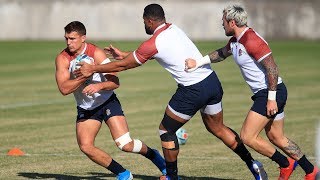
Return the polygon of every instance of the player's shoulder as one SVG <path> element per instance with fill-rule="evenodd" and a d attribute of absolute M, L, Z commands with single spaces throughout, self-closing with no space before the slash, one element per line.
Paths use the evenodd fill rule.
<path fill-rule="evenodd" d="M 91 50 L 89 49 L 94 50 L 97 48 L 98 48 L 98 46 L 92 43 L 87 43 L 87 49 Z"/>
<path fill-rule="evenodd" d="M 70 61 L 72 56 L 66 47 L 65 49 L 64 49 L 57 55 L 56 60 L 56 61 L 63 60 L 69 60 Z"/>
<path fill-rule="evenodd" d="M 92 55 L 92 58 L 94 54 L 97 53 L 104 53 L 104 50 L 96 45 L 91 43 L 87 43 L 87 47 L 86 54 L 90 56 Z"/>
<path fill-rule="evenodd" d="M 251 28 L 248 28 L 240 39 L 239 41 L 240 43 L 257 42 L 265 41 L 262 36 L 259 35 L 256 31 Z"/>
<path fill-rule="evenodd" d="M 90 43 L 87 43 L 87 48 L 85 52 L 89 57 L 93 58 L 96 64 L 100 64 L 107 58 L 106 54 L 103 49 L 94 44 Z"/>
<path fill-rule="evenodd" d="M 91 43 L 87 43 L 87 46 L 85 52 L 88 56 L 93 57 L 94 57 L 95 52 L 99 49 L 97 46 Z"/>
<path fill-rule="evenodd" d="M 244 47 L 249 48 L 255 48 L 259 46 L 268 46 L 268 43 L 264 40 L 265 39 L 261 36 L 255 31 L 251 28 L 250 28 L 246 30 L 244 34 L 240 37 L 239 41 Z"/>
<path fill-rule="evenodd" d="M 150 47 L 155 47 L 156 43 L 156 42 L 159 38 L 162 39 L 167 38 L 167 36 L 161 36 L 167 33 L 163 33 L 168 31 L 165 31 L 172 28 L 177 28 L 176 26 L 170 23 L 165 23 L 163 24 L 159 26 L 151 37 L 143 42 L 140 46 L 141 48 L 145 48 L 150 49 Z M 163 42 L 167 42 L 165 41 L 160 41 Z"/>

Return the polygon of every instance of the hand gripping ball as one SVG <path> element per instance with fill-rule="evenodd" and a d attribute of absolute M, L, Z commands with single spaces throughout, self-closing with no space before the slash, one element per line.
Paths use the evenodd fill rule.
<path fill-rule="evenodd" d="M 89 56 L 85 54 L 81 54 L 77 56 L 74 61 L 72 65 L 71 73 L 72 72 L 75 70 L 79 69 L 80 67 L 78 64 L 78 63 L 83 62 L 85 62 L 89 64 L 93 64 L 93 58 L 92 58 Z"/>

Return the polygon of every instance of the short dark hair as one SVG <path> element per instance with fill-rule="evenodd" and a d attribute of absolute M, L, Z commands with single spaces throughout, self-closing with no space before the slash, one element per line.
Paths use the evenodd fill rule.
<path fill-rule="evenodd" d="M 165 16 L 163 8 L 158 4 L 151 4 L 147 5 L 144 9 L 143 17 L 148 18 L 149 18 L 156 20 L 164 20 L 165 18 Z"/>
<path fill-rule="evenodd" d="M 78 21 L 73 21 L 71 22 L 64 27 L 65 33 L 77 32 L 78 34 L 82 35 L 86 35 L 86 29 L 83 23 L 82 23 Z"/>

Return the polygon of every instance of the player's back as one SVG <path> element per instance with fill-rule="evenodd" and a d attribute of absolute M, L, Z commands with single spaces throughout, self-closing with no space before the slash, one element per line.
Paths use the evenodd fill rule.
<path fill-rule="evenodd" d="M 187 58 L 200 59 L 202 58 L 202 55 L 198 49 L 195 45 L 180 28 L 172 24 L 158 34 L 155 40 L 155 45 L 158 52 L 154 57 L 165 69 L 169 71 L 177 82 L 177 83 L 182 84 L 186 86 L 194 84 L 199 82 L 208 76 L 212 71 L 210 65 L 206 65 L 197 69 L 197 70 L 191 73 L 185 72 L 185 61 Z"/>

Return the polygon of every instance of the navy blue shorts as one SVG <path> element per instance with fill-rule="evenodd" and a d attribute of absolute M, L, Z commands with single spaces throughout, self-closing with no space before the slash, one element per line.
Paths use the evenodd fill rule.
<path fill-rule="evenodd" d="M 267 107 L 266 109 L 268 98 L 268 89 L 264 89 L 259 91 L 250 98 L 254 101 L 254 102 L 251 108 L 251 110 L 260 114 L 266 117 L 267 117 Z M 270 117 L 273 118 L 278 114 L 282 113 L 286 104 L 287 98 L 287 91 L 286 87 L 284 83 L 281 83 L 277 85 L 276 103 L 277 101 L 278 110 L 277 114 L 273 116 Z"/>
<path fill-rule="evenodd" d="M 104 119 L 105 121 L 114 116 L 124 116 L 124 115 L 120 102 L 116 96 L 116 94 L 113 94 L 108 100 L 101 105 L 94 109 L 90 110 L 86 110 L 78 106 L 77 105 L 77 110 L 78 114 L 77 117 L 77 121 L 81 120 L 92 119 L 102 122 Z"/>
<path fill-rule="evenodd" d="M 223 95 L 223 90 L 220 82 L 215 72 L 212 72 L 210 75 L 200 82 L 193 85 L 188 86 L 184 86 L 179 84 L 177 89 L 175 93 L 169 102 L 169 108 L 171 108 L 171 111 L 180 117 L 187 120 L 191 118 L 198 110 L 208 105 L 212 105 L 221 102 Z"/>

